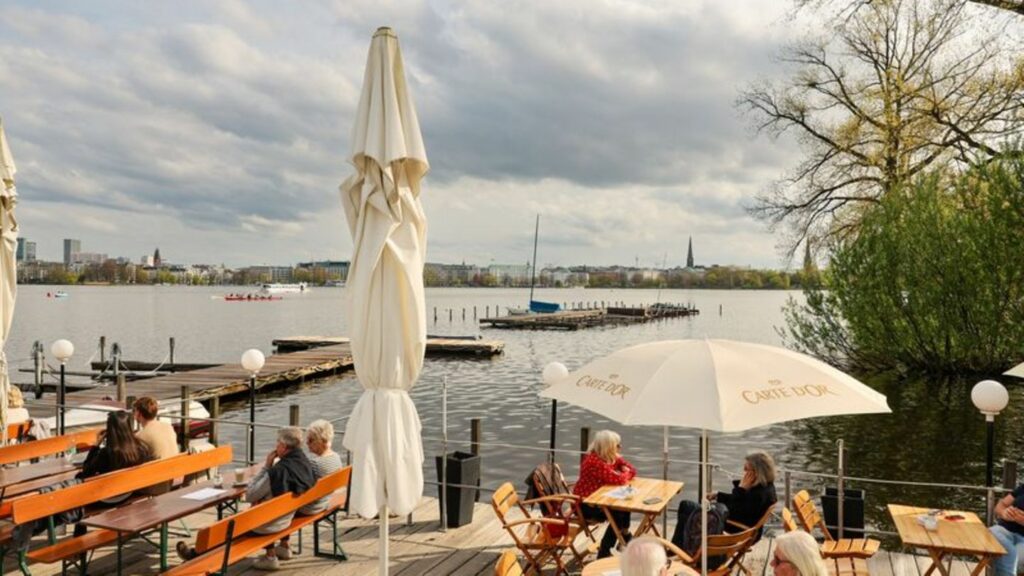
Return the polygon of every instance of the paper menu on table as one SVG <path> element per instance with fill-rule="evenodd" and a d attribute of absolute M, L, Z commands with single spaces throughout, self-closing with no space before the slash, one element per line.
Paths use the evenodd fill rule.
<path fill-rule="evenodd" d="M 607 495 L 609 497 L 619 499 L 624 499 L 629 498 L 635 495 L 636 491 L 633 487 L 629 486 L 620 486 L 608 492 Z"/>
<path fill-rule="evenodd" d="M 199 501 L 206 500 L 219 496 L 225 493 L 226 490 L 214 488 L 205 488 L 183 495 L 181 498 Z"/>

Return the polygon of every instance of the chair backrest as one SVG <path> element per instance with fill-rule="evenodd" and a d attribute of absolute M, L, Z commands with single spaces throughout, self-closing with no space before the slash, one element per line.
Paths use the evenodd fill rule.
<path fill-rule="evenodd" d="M 718 556 L 725 556 L 731 558 L 736 554 L 740 552 L 745 551 L 750 542 L 757 536 L 758 529 L 754 528 L 731 534 L 727 533 L 712 535 L 708 535 L 707 540 L 707 554 L 709 557 Z"/>
<path fill-rule="evenodd" d="M 321 478 L 311 489 L 298 496 L 289 492 L 254 505 L 239 513 L 219 521 L 201 530 L 197 537 L 195 550 L 199 553 L 204 553 L 225 543 L 228 538 L 229 524 L 234 523 L 232 538 L 237 537 L 295 511 L 308 504 L 345 488 L 349 483 L 352 467 L 349 466 Z"/>
<path fill-rule="evenodd" d="M 537 466 L 531 474 L 533 492 L 539 497 L 558 495 L 572 494 L 559 466 L 548 461 Z M 556 502 L 550 501 L 542 503 L 545 516 L 554 517 L 552 516 L 562 517 L 566 515 L 563 508 L 564 502 Z M 528 493 L 528 498 L 533 497 Z"/>
<path fill-rule="evenodd" d="M 79 449 L 91 447 L 96 445 L 100 428 L 94 428 L 69 434 L 0 447 L 0 465 L 10 464 L 53 455 L 68 451 L 73 446 Z"/>
<path fill-rule="evenodd" d="M 781 514 L 782 520 L 782 525 L 786 533 L 798 530 L 798 527 L 792 513 L 788 508 L 784 507 Z"/>
<path fill-rule="evenodd" d="M 152 486 L 188 474 L 229 463 L 232 458 L 232 450 L 229 444 L 210 451 L 192 455 L 184 454 L 96 476 L 76 485 L 66 487 L 59 490 L 37 494 L 18 499 L 13 503 L 12 518 L 15 524 L 22 524 Z"/>
<path fill-rule="evenodd" d="M 506 482 L 495 491 L 492 496 L 492 505 L 496 514 L 503 525 L 507 524 L 505 517 L 512 508 L 520 505 L 519 497 L 512 483 Z"/>
<path fill-rule="evenodd" d="M 20 441 L 28 433 L 31 428 L 32 422 L 31 420 L 23 421 L 7 425 L 7 436 L 8 440 Z"/>
<path fill-rule="evenodd" d="M 495 566 L 495 576 L 522 576 L 524 573 L 519 563 L 515 549 L 510 549 L 502 552 Z"/>
<path fill-rule="evenodd" d="M 828 530 L 822 517 L 810 496 L 809 491 L 802 490 L 793 496 L 793 511 L 806 531 L 813 533 L 815 526 L 819 526 L 826 540 L 832 541 L 834 539 Z"/>

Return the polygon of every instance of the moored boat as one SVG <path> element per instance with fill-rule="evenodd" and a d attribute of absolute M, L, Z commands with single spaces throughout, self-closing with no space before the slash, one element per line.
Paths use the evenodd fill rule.
<path fill-rule="evenodd" d="M 308 285 L 303 282 L 299 283 L 286 284 L 278 283 L 269 283 L 261 285 L 261 292 L 268 294 L 297 293 L 303 293 L 309 290 Z"/>

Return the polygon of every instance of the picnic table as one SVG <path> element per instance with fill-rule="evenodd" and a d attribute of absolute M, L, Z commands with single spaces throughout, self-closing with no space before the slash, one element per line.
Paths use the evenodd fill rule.
<path fill-rule="evenodd" d="M 256 465 L 244 470 L 243 481 L 235 483 L 233 474 L 223 475 L 223 485 L 218 487 L 212 479 L 150 498 L 141 500 L 83 519 L 81 523 L 87 526 L 117 532 L 117 574 L 121 574 L 123 542 L 134 535 L 139 535 L 159 527 L 160 531 L 160 569 L 165 572 L 168 568 L 168 523 L 175 521 L 213 506 L 218 506 L 218 518 L 226 506 L 233 503 L 244 495 L 249 479 L 257 473 L 263 465 Z"/>
<path fill-rule="evenodd" d="M 8 488 L 24 483 L 76 471 L 81 466 L 63 458 L 53 458 L 40 462 L 22 466 L 6 468 L 0 468 L 0 499 L 2 499 Z"/>
<path fill-rule="evenodd" d="M 928 530 L 918 520 L 918 516 L 928 516 L 931 509 L 889 503 L 888 508 L 904 545 L 925 549 L 933 561 L 923 576 L 929 576 L 937 568 L 942 576 L 949 576 L 949 571 L 942 559 L 951 554 L 976 557 L 978 562 L 970 576 L 979 576 L 995 557 L 1003 555 L 1006 551 L 990 532 L 987 527 L 974 513 L 962 511 L 943 510 L 934 515 L 937 519 L 936 529 Z"/>
<path fill-rule="evenodd" d="M 622 531 L 616 524 L 611 514 L 612 510 L 627 511 L 631 513 L 638 513 L 643 517 L 634 535 L 639 536 L 649 531 L 661 537 L 655 522 L 658 516 L 663 513 L 670 500 L 683 489 L 684 484 L 680 482 L 649 478 L 635 477 L 627 484 L 635 490 L 632 495 L 624 498 L 616 497 L 615 492 L 623 486 L 608 485 L 601 487 L 584 500 L 584 504 L 600 507 L 605 512 L 611 528 L 621 544 L 626 544 Z"/>

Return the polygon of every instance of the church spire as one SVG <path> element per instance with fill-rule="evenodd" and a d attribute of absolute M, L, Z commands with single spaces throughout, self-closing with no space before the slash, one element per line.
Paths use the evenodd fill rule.
<path fill-rule="evenodd" d="M 687 258 L 687 262 L 686 266 L 691 269 L 694 268 L 694 260 L 692 244 L 692 235 L 689 238 Z"/>

